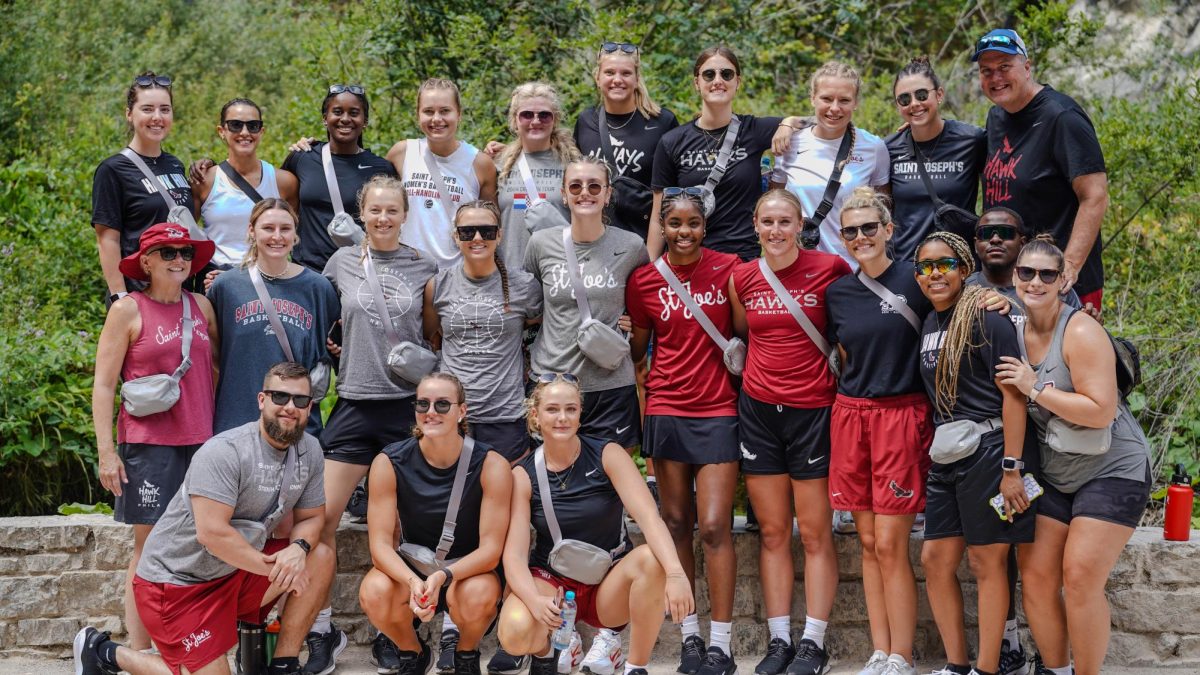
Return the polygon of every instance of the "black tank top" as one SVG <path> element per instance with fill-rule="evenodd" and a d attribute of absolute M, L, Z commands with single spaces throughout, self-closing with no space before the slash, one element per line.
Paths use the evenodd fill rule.
<path fill-rule="evenodd" d="M 411 438 L 386 446 L 383 451 L 391 461 L 397 479 L 397 506 L 403 541 L 417 544 L 433 549 L 437 547 L 448 507 L 458 462 L 444 469 L 431 466 L 420 451 L 418 439 Z M 469 470 L 464 487 L 452 546 L 448 555 L 450 559 L 462 557 L 478 548 L 480 515 L 482 499 L 481 475 L 483 464 L 491 448 L 476 441 L 471 457 Z"/>
<path fill-rule="evenodd" d="M 624 508 L 619 496 L 604 470 L 602 462 L 602 452 L 607 441 L 580 435 L 581 453 L 572 466 L 559 472 L 549 471 L 548 475 L 554 511 L 563 537 L 587 542 L 609 551 L 623 545 L 626 552 L 631 548 L 624 526 Z M 532 453 L 519 464 L 528 475 L 532 487 L 531 504 L 531 523 L 537 535 L 530 557 L 530 566 L 548 568 L 548 556 L 554 545 L 542 506 L 534 460 L 536 453 Z"/>

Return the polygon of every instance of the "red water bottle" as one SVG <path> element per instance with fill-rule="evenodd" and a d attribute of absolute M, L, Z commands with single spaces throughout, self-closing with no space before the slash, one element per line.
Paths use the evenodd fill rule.
<path fill-rule="evenodd" d="M 1165 540 L 1180 541 L 1189 541 L 1194 498 L 1194 492 L 1191 486 L 1191 478 L 1187 475 L 1183 464 L 1176 464 L 1175 472 L 1167 492 L 1165 514 L 1165 519 L 1163 532 Z"/>

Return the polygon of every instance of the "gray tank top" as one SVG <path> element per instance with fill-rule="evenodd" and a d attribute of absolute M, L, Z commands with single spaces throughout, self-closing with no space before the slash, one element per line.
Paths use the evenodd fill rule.
<path fill-rule="evenodd" d="M 1029 405 L 1028 412 L 1037 428 L 1042 460 L 1041 464 L 1042 478 L 1061 492 L 1071 494 L 1090 481 L 1100 478 L 1121 478 L 1138 481 L 1148 481 L 1149 461 L 1149 445 L 1142 430 L 1125 402 L 1118 402 L 1117 416 L 1112 425 L 1112 441 L 1109 451 L 1100 455 L 1090 455 L 1056 452 L 1045 444 L 1046 426 L 1055 415 L 1034 403 Z M 1040 384 L 1067 392 L 1075 392 L 1070 372 L 1062 353 L 1062 345 L 1066 328 L 1076 310 L 1063 305 L 1050 345 L 1043 362 L 1031 365 Z M 1028 358 L 1023 327 L 1017 331 L 1022 353 Z"/>

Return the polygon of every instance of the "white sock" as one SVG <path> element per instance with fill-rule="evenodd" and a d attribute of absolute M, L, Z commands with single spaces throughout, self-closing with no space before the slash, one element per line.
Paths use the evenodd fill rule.
<path fill-rule="evenodd" d="M 1073 670 L 1071 664 L 1069 664 L 1060 668 L 1048 668 L 1048 670 L 1056 675 L 1073 675 Z"/>
<path fill-rule="evenodd" d="M 599 632 L 613 638 L 619 639 L 619 632 L 608 628 L 602 628 Z"/>
<path fill-rule="evenodd" d="M 635 665 L 628 661 L 626 661 L 624 668 L 624 675 L 629 675 L 633 670 L 638 669 L 646 669 L 648 665 Z"/>
<path fill-rule="evenodd" d="M 1018 624 L 1017 619 L 1012 619 L 1010 620 L 1006 620 L 1003 639 L 1008 642 L 1010 648 L 1015 649 L 1019 647 Z"/>
<path fill-rule="evenodd" d="M 775 617 L 768 617 L 767 621 L 771 639 L 783 639 L 786 643 L 791 644 L 790 626 L 790 615 Z"/>
<path fill-rule="evenodd" d="M 459 629 L 452 619 L 448 611 L 444 613 L 442 632 L 450 631 L 459 631 Z"/>
<path fill-rule="evenodd" d="M 802 638 L 810 640 L 817 644 L 817 646 L 823 648 L 825 633 L 828 625 L 827 621 L 818 620 L 808 616 L 806 616 L 805 626 Z"/>
<path fill-rule="evenodd" d="M 313 632 L 323 634 L 330 632 L 332 630 L 331 621 L 332 611 L 331 607 L 326 607 L 319 612 L 310 631 Z"/>
<path fill-rule="evenodd" d="M 685 641 L 688 637 L 695 636 L 699 636 L 700 630 L 697 614 L 693 613 L 683 619 L 681 626 L 682 637 Z"/>
<path fill-rule="evenodd" d="M 730 656 L 730 647 L 732 626 L 732 622 L 722 622 L 712 621 L 710 624 L 710 636 L 709 647 L 718 647 L 726 656 Z"/>

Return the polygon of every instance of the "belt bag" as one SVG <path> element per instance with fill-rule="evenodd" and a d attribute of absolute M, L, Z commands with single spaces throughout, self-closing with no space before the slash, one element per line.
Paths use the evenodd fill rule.
<path fill-rule="evenodd" d="M 457 464 L 455 476 L 441 533 L 436 551 L 425 546 L 410 542 L 403 542 L 398 549 L 398 554 L 417 572 L 427 577 L 440 569 L 443 569 L 459 559 L 447 559 L 447 555 L 453 544 L 457 520 L 461 506 L 462 495 L 469 471 L 475 441 L 469 436 L 464 438 L 461 452 Z"/>
<path fill-rule="evenodd" d="M 736 376 L 740 376 L 744 370 L 747 351 L 745 343 L 737 337 L 725 338 L 712 322 L 668 265 L 664 255 L 658 258 L 654 264 L 657 270 L 677 297 L 685 306 L 706 333 L 722 352 L 724 364 L 729 372 Z"/>
<path fill-rule="evenodd" d="M 276 308 L 256 265 L 253 265 L 247 270 L 258 297 L 266 312 L 273 331 L 286 359 L 290 362 L 297 362 L 290 346 L 290 342 Z M 325 361 L 319 361 L 309 370 L 310 386 L 310 392 L 316 402 L 323 400 L 328 390 L 331 379 L 332 370 L 329 363 Z"/>
<path fill-rule="evenodd" d="M 311 393 L 315 401 L 322 401 L 327 393 L 331 382 L 332 370 L 330 364 L 324 361 L 319 361 L 309 372 L 311 387 Z"/>
<path fill-rule="evenodd" d="M 232 519 L 229 524 L 254 548 L 261 551 L 263 549 L 271 531 L 274 529 L 273 525 L 269 527 L 267 523 L 262 523 L 247 519 Z"/>
<path fill-rule="evenodd" d="M 180 397 L 180 382 L 191 366 L 190 353 L 193 335 L 193 322 L 191 313 L 189 293 L 185 291 L 182 298 L 183 310 L 181 342 L 182 361 L 173 374 L 158 374 L 141 377 L 123 383 L 121 387 L 122 404 L 127 413 L 136 417 L 142 417 L 167 411 L 177 403 Z"/>
<path fill-rule="evenodd" d="M 614 561 L 610 552 L 592 544 L 580 540 L 570 539 L 561 539 L 553 547 L 548 557 L 548 564 L 557 573 L 587 585 L 598 585 L 603 581 Z"/>
<path fill-rule="evenodd" d="M 653 203 L 653 192 L 646 185 L 631 177 L 617 174 L 611 181 L 613 190 L 613 210 L 618 222 L 627 229 L 637 232 L 644 231 L 647 226 Z M 603 158 L 614 170 L 617 165 L 612 147 L 605 109 L 602 104 L 597 107 L 597 129 Z"/>
<path fill-rule="evenodd" d="M 1112 438 L 1112 425 L 1101 428 L 1085 427 L 1068 422 L 1054 415 L 1047 424 L 1045 431 L 1045 443 L 1051 450 L 1062 453 L 1082 455 L 1101 455 L 1106 453 L 1111 446 Z"/>
<path fill-rule="evenodd" d="M 208 240 L 209 238 L 206 232 L 198 227 L 191 210 L 187 206 L 178 205 L 163 186 L 159 179 L 149 168 L 141 157 L 130 148 L 127 147 L 120 152 L 134 164 L 164 201 L 168 209 L 167 221 L 186 227 L 190 238 L 194 240 Z"/>
<path fill-rule="evenodd" d="M 977 450 L 983 435 L 992 430 L 1002 428 L 1002 418 L 995 418 L 979 422 L 968 420 L 961 420 L 947 423 L 936 427 L 933 440 L 929 452 L 932 462 L 940 464 L 949 464 L 972 455 Z"/>
<path fill-rule="evenodd" d="M 270 535 L 282 520 L 286 512 L 286 488 L 289 478 L 295 474 L 298 460 L 296 447 L 293 445 L 288 448 L 281 473 L 281 479 L 275 502 L 268 511 L 259 520 L 249 519 L 230 519 L 230 525 L 254 548 L 261 551 Z M 191 501 L 185 477 L 181 489 L 185 507 L 192 513 Z"/>
<path fill-rule="evenodd" d="M 332 161 L 330 146 L 327 142 L 321 150 L 323 168 L 334 214 L 327 226 L 327 232 L 336 246 L 340 247 L 359 244 L 365 236 L 365 232 L 358 224 L 350 214 L 345 211 L 336 175 Z"/>
<path fill-rule="evenodd" d="M 744 371 L 747 353 L 747 346 L 739 337 L 732 337 L 723 351 L 723 361 L 728 371 L 735 376 L 740 376 Z"/>
<path fill-rule="evenodd" d="M 390 349 L 387 358 L 387 363 L 391 372 L 409 382 L 416 384 L 426 375 L 433 371 L 436 366 L 437 358 L 433 352 L 409 341 L 402 341 Z"/>
<path fill-rule="evenodd" d="M 580 349 L 587 358 L 597 365 L 607 370 L 615 370 L 629 357 L 630 347 L 624 336 L 604 323 L 593 318 L 580 272 L 579 265 L 572 238 L 571 228 L 567 226 L 562 229 L 562 238 L 566 263 L 581 320 L 579 342 Z"/>
<path fill-rule="evenodd" d="M 841 178 L 845 165 L 848 161 L 855 133 L 851 125 L 843 135 L 835 159 L 833 169 L 828 179 L 821 201 L 814 211 L 812 217 L 803 217 L 802 222 L 802 229 L 800 235 L 800 243 L 802 247 L 808 250 L 816 249 L 821 242 L 820 227 L 830 213 L 841 186 Z"/>
<path fill-rule="evenodd" d="M 970 242 L 979 219 L 973 212 L 943 201 L 936 192 L 925 165 L 926 160 L 915 144 L 910 130 L 905 138 L 910 153 L 917 166 L 920 177 L 934 206 L 934 219 L 938 230 L 951 232 L 960 235 Z"/>
<path fill-rule="evenodd" d="M 435 551 L 427 547 L 412 543 L 406 542 L 400 545 L 398 553 L 411 568 L 427 578 L 435 572 L 446 567 L 460 559 L 439 560 Z"/>
<path fill-rule="evenodd" d="M 569 227 L 569 222 L 557 206 L 541 197 L 523 151 L 516 162 L 526 190 L 524 222 L 527 229 L 530 233 L 545 229 L 557 227 Z"/>
<path fill-rule="evenodd" d="M 715 209 L 715 189 L 727 171 L 732 152 L 740 127 L 740 119 L 737 115 L 733 115 L 730 123 L 727 128 L 716 158 L 715 164 L 706 181 L 701 187 L 703 193 L 702 198 L 702 203 L 706 217 L 710 216 Z"/>

